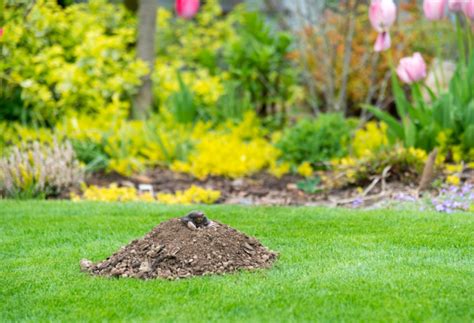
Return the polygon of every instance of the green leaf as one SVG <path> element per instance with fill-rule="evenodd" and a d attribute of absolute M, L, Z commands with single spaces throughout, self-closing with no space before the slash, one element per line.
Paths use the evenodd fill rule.
<path fill-rule="evenodd" d="M 406 147 L 414 147 L 416 143 L 417 135 L 416 127 L 415 126 L 411 119 L 408 116 L 403 119 L 404 133 L 404 142 Z"/>
<path fill-rule="evenodd" d="M 473 149 L 474 147 L 474 124 L 472 124 L 465 130 L 463 138 L 463 142 L 464 146 L 468 149 Z"/>
<path fill-rule="evenodd" d="M 317 193 L 321 190 L 318 186 L 320 183 L 320 179 L 321 178 L 317 177 L 316 178 L 312 178 L 300 181 L 296 184 L 298 189 L 306 193 L 313 194 Z"/>
<path fill-rule="evenodd" d="M 452 110 L 456 108 L 452 104 L 451 94 L 445 94 L 440 96 L 438 100 L 433 104 L 433 117 L 436 123 L 445 129 L 450 128 L 453 123 L 452 115 Z"/>
<path fill-rule="evenodd" d="M 402 88 L 394 70 L 392 70 L 391 77 L 392 85 L 392 89 L 394 96 L 396 108 L 398 114 L 401 119 L 402 119 L 406 116 L 408 109 L 409 103 Z"/>

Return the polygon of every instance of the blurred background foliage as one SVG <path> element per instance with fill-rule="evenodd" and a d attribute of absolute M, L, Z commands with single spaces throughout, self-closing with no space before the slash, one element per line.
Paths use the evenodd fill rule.
<path fill-rule="evenodd" d="M 150 116 L 145 120 L 130 120 L 133 99 L 150 68 L 136 56 L 137 30 L 137 1 L 56 1 L 52 0 L 22 1 L 4 0 L 1 18 L 3 34 L 0 38 L 0 155 L 9 156 L 13 148 L 23 142 L 37 142 L 49 146 L 55 141 L 70 141 L 76 155 L 89 172 L 107 171 L 129 176 L 156 167 L 165 167 L 197 177 L 222 176 L 237 178 L 266 170 L 277 177 L 295 171 L 309 178 L 318 169 L 345 172 L 345 183 L 355 184 L 363 182 L 390 164 L 397 164 L 402 173 L 412 165 L 417 172 L 430 150 L 438 146 L 445 161 L 459 163 L 474 160 L 471 119 L 472 92 L 467 88 L 460 102 L 457 83 L 468 84 L 459 74 L 436 100 L 422 98 L 431 112 L 434 104 L 450 107 L 454 101 L 462 113 L 428 114 L 421 122 L 409 115 L 421 134 L 437 120 L 439 127 L 430 135 L 430 144 L 396 135 L 399 116 L 392 85 L 389 56 L 372 51 L 375 37 L 367 17 L 368 1 L 318 1 L 314 0 L 284 1 L 203 1 L 198 14 L 192 19 L 178 19 L 170 2 L 160 2 L 156 22 L 156 53 L 151 76 L 153 96 Z M 427 24 L 416 0 L 399 1 L 399 19 L 392 32 L 392 63 L 415 51 L 421 51 L 429 65 L 435 58 L 456 61 L 455 31 L 450 20 Z M 408 101 L 415 97 L 406 87 L 400 87 Z M 371 103 L 378 111 L 362 108 Z"/>

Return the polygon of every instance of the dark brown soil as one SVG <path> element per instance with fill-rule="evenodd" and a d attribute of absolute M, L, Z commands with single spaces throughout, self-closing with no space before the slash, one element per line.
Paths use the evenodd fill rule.
<path fill-rule="evenodd" d="M 359 188 L 353 185 L 337 189 L 323 188 L 315 194 L 304 192 L 297 187 L 298 182 L 304 180 L 300 175 L 286 175 L 281 178 L 276 178 L 266 173 L 259 173 L 252 176 L 233 180 L 222 177 L 210 177 L 204 180 L 199 180 L 188 175 L 173 172 L 167 169 L 158 168 L 145 174 L 129 177 L 124 177 L 117 174 L 106 174 L 96 173 L 88 179 L 86 183 L 101 186 L 107 186 L 112 183 L 116 183 L 122 186 L 132 186 L 138 188 L 139 184 L 151 184 L 155 192 L 171 193 L 189 188 L 192 184 L 221 191 L 222 197 L 216 202 L 225 204 L 260 205 L 294 205 L 317 206 L 343 206 L 356 207 L 351 203 L 361 197 L 361 188 L 364 192 L 371 185 L 368 183 Z M 381 202 L 390 200 L 401 194 L 413 194 L 418 185 L 418 180 L 412 180 L 412 182 L 400 181 L 390 173 L 383 188 L 381 180 L 363 196 L 363 203 L 357 203 L 357 207 L 369 207 L 376 206 Z M 462 178 L 463 182 L 474 183 L 474 171 L 469 170 L 464 172 Z M 335 175 L 328 171 L 325 175 L 330 177 Z"/>
<path fill-rule="evenodd" d="M 189 229 L 185 224 L 178 219 L 172 219 L 160 224 L 142 238 L 134 241 L 122 248 L 104 261 L 94 264 L 86 260 L 81 261 L 82 269 L 95 275 L 119 277 L 133 277 L 143 279 L 163 278 L 168 279 L 176 279 L 204 275 L 230 273 L 241 269 L 250 270 L 262 268 L 269 268 L 276 259 L 277 254 L 267 249 L 256 239 L 248 236 L 226 225 L 214 221 L 211 226 L 194 230 Z"/>
<path fill-rule="evenodd" d="M 187 189 L 193 185 L 221 191 L 221 198 L 217 202 L 223 204 L 262 205 L 294 205 L 317 206 L 329 206 L 348 205 L 347 201 L 357 197 L 361 194 L 356 187 L 352 186 L 339 189 L 322 190 L 314 194 L 304 192 L 297 188 L 297 183 L 305 179 L 297 175 L 288 175 L 278 178 L 263 172 L 247 177 L 234 180 L 222 177 L 210 177 L 204 180 L 199 180 L 188 175 L 173 172 L 167 169 L 158 169 L 150 171 L 146 174 L 129 177 L 123 177 L 117 174 L 105 174 L 97 173 L 87 179 L 87 184 L 102 186 L 107 186 L 112 183 L 117 183 L 121 186 L 132 186 L 137 188 L 139 184 L 151 184 L 155 192 L 170 193 Z M 393 193 L 392 195 L 416 188 L 417 182 L 410 186 L 399 182 L 388 181 L 386 190 Z M 369 193 L 378 195 L 380 191 L 380 184 Z M 366 205 L 375 204 L 377 199 L 367 201 Z"/>

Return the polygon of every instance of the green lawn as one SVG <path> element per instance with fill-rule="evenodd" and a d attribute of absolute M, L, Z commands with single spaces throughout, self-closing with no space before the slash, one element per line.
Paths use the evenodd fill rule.
<path fill-rule="evenodd" d="M 91 277 L 80 272 L 78 263 L 81 258 L 100 260 L 131 240 L 140 237 L 161 221 L 184 214 L 190 207 L 169 207 L 152 204 L 107 204 L 93 203 L 0 201 L 0 322 L 24 320 L 39 321 L 53 320 L 68 321 L 128 320 L 143 321 L 267 321 L 398 321 L 474 321 L 474 214 L 445 214 L 385 211 L 351 211 L 340 209 L 290 208 L 256 208 L 219 206 L 203 207 L 209 216 L 259 238 L 264 244 L 280 253 L 280 258 L 272 270 L 251 273 L 245 272 L 224 276 L 202 277 L 178 281 L 148 281 Z"/>

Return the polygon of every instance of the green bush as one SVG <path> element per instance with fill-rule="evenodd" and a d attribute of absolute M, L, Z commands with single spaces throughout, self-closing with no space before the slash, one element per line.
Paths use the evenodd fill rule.
<path fill-rule="evenodd" d="M 240 23 L 237 28 L 238 37 L 225 48 L 225 62 L 228 66 L 231 79 L 238 81 L 243 90 L 250 94 L 250 99 L 260 116 L 278 116 L 285 117 L 287 107 L 292 103 L 298 92 L 296 70 L 287 57 L 291 49 L 292 39 L 289 34 L 281 32 L 273 32 L 266 23 L 262 15 L 252 12 L 248 12 L 243 15 Z"/>
<path fill-rule="evenodd" d="M 282 158 L 287 161 L 296 164 L 300 164 L 306 161 L 318 166 L 320 166 L 331 159 L 345 156 L 348 152 L 349 141 L 352 133 L 355 128 L 355 122 L 349 119 L 345 119 L 341 114 L 323 114 L 314 120 L 309 120 L 305 119 L 299 122 L 293 127 L 288 129 L 284 132 L 282 137 L 276 144 L 278 148 L 282 150 Z"/>

